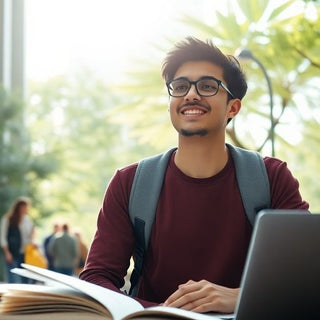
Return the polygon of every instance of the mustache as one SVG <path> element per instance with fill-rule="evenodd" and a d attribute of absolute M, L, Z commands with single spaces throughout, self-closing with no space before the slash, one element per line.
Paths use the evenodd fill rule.
<path fill-rule="evenodd" d="M 208 111 L 212 110 L 211 109 L 208 105 L 204 104 L 201 102 L 185 102 L 185 103 L 180 106 L 179 105 L 178 111 L 179 111 L 183 108 L 187 107 L 191 107 L 196 106 L 201 107 L 207 110 Z"/>

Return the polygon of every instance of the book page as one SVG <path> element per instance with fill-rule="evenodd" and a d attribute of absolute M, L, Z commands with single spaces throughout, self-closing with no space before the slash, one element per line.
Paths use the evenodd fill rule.
<path fill-rule="evenodd" d="M 63 288 L 61 287 L 70 288 L 70 286 L 64 284 L 56 281 L 54 280 L 48 279 L 48 278 L 36 273 L 26 269 L 18 268 L 14 268 L 9 271 L 11 272 L 19 275 L 39 282 L 39 281 L 49 286 L 53 286 L 61 288 Z"/>
<path fill-rule="evenodd" d="M 49 270 L 25 264 L 21 264 L 23 268 L 33 272 L 42 276 L 48 279 L 67 285 L 84 293 L 90 296 L 99 302 L 108 309 L 112 316 L 114 320 L 119 320 L 134 312 L 144 309 L 142 305 L 137 301 L 125 295 L 102 287 L 85 281 L 75 277 L 69 276 Z"/>
<path fill-rule="evenodd" d="M 1 298 L 0 309 L 0 314 L 9 313 L 37 313 L 41 311 L 53 310 L 58 312 L 67 311 L 85 311 L 99 314 L 110 317 L 110 314 L 107 309 L 94 299 L 79 291 L 71 288 L 67 288 L 63 287 L 61 288 L 39 285 L 21 285 L 17 286 L 17 284 L 0 284 L 0 294 Z"/>
<path fill-rule="evenodd" d="M 159 319 L 164 320 L 168 319 L 169 320 L 187 319 L 200 320 L 218 320 L 222 319 L 213 314 L 204 314 L 188 311 L 183 309 L 175 308 L 160 306 L 153 307 L 147 308 L 142 311 L 136 312 L 123 319 L 126 320 L 140 319 L 149 320 L 155 320 Z"/>
<path fill-rule="evenodd" d="M 112 319 L 111 314 L 101 304 L 80 291 L 71 288 L 64 287 L 60 288 L 43 285 L 19 284 L 12 284 L 2 283 L 0 286 L 0 320 L 34 320 L 38 319 L 47 320 L 73 320 L 103 320 Z"/>
<path fill-rule="evenodd" d="M 112 318 L 109 318 L 104 315 L 104 316 L 84 312 L 78 313 L 64 312 L 58 313 L 46 312 L 48 313 L 30 314 L 23 314 L 25 315 L 17 314 L 7 314 L 1 315 L 1 320 L 112 320 Z"/>
<path fill-rule="evenodd" d="M 106 307 L 110 311 L 111 317 L 107 316 L 107 313 L 104 315 L 105 319 L 126 320 L 141 319 L 147 320 L 148 319 L 183 319 L 206 320 L 215 320 L 228 319 L 232 318 L 232 315 L 225 317 L 226 316 L 221 317 L 215 313 L 207 314 L 196 313 L 177 308 L 158 306 L 144 309 L 137 301 L 129 297 L 110 290 L 84 281 L 79 279 L 61 274 L 48 270 L 23 264 L 21 265 L 27 269 L 21 271 L 27 276 L 32 278 L 35 274 L 41 280 L 47 280 L 54 281 L 70 287 L 69 289 L 65 287 L 63 292 L 62 288 L 50 288 L 57 290 L 62 294 L 75 289 L 80 291 L 76 296 L 80 299 L 88 295 Z M 70 306 L 71 300 L 67 297 L 64 302 L 62 297 L 60 307 L 72 309 Z M 30 298 L 35 302 L 41 300 L 44 306 L 46 302 L 40 297 L 35 296 Z M 87 320 L 95 319 L 93 313 Z M 22 320 L 28 320 L 30 319 L 23 316 Z M 56 314 L 54 313 L 55 320 L 61 319 L 55 317 Z M 90 311 L 84 308 L 83 312 Z M 65 311 L 68 309 L 62 309 L 59 311 Z M 50 306 L 51 301 L 46 307 Z M 77 319 L 78 320 L 82 320 L 82 317 Z M 51 311 L 55 311 L 54 307 Z M 102 315 L 97 313 L 97 316 Z M 46 316 L 42 319 L 47 319 Z M 75 310 L 71 312 L 74 314 Z M 21 296 L 19 304 L 22 298 Z M 69 319 L 69 317 L 64 319 Z"/>
<path fill-rule="evenodd" d="M 75 289 L 64 287 L 52 287 L 44 285 L 16 284 L 0 284 L 0 296 L 1 300 L 0 307 L 1 320 L 7 319 L 32 320 L 38 319 L 38 315 L 42 319 L 69 320 L 73 319 L 82 320 L 89 320 L 112 319 L 111 314 L 98 302 L 81 292 Z M 127 316 L 125 320 L 142 319 L 196 319 L 201 320 L 228 319 L 225 317 L 221 317 L 216 314 L 202 314 L 169 307 L 158 306 L 139 311 Z M 232 314 L 227 318 L 231 319 Z"/>

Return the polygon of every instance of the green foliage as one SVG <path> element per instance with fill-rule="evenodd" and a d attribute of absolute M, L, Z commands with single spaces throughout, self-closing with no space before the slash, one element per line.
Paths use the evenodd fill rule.
<path fill-rule="evenodd" d="M 238 0 L 238 4 L 241 9 L 242 12 L 245 16 L 247 20 L 254 23 L 259 21 L 263 15 L 269 2 L 269 0 Z"/>
<path fill-rule="evenodd" d="M 278 152 L 278 157 L 284 159 L 288 159 L 289 167 L 293 173 L 298 178 L 300 185 L 300 189 L 303 199 L 306 199 L 309 203 L 311 212 L 318 213 L 320 212 L 319 185 L 319 147 L 320 143 L 319 134 L 318 135 L 320 124 L 315 118 L 304 123 L 303 135 L 299 143 L 292 148 L 292 145 L 284 142 L 281 144 L 281 148 Z M 296 124 L 289 123 L 288 125 L 292 127 L 292 132 L 296 128 Z"/>
<path fill-rule="evenodd" d="M 167 91 L 163 82 L 160 76 L 160 69 L 159 64 L 147 64 L 144 71 L 132 71 L 127 74 L 128 80 L 127 84 L 120 85 L 114 88 L 119 94 L 126 97 L 123 102 L 110 112 L 111 117 L 121 124 L 126 126 L 130 132 L 130 136 L 134 139 L 138 139 L 139 143 L 145 144 L 149 144 L 157 150 L 161 150 L 175 144 L 175 135 L 174 131 L 169 124 L 168 102 Z"/>
<path fill-rule="evenodd" d="M 315 120 L 311 120 L 306 123 L 304 130 L 304 138 L 298 146 L 298 151 L 297 153 L 299 157 L 297 165 L 298 167 L 299 173 L 302 178 L 300 181 L 301 186 L 301 190 L 306 194 L 305 198 L 309 200 L 310 204 L 310 211 L 320 213 L 319 182 L 319 177 L 318 173 L 319 163 L 319 151 L 318 153 L 320 142 L 319 134 L 320 122 Z"/>
<path fill-rule="evenodd" d="M 228 13 L 222 13 L 217 11 L 212 13 L 213 25 L 208 25 L 190 16 L 185 16 L 181 22 L 194 27 L 194 35 L 203 39 L 211 39 L 224 51 L 231 54 L 235 54 L 237 48 L 247 48 L 258 58 L 268 71 L 273 87 L 275 106 L 274 122 L 276 127 L 290 109 L 299 107 L 294 100 L 297 92 L 303 91 L 310 77 L 316 76 L 315 66 L 318 61 L 319 41 L 317 36 L 319 23 L 319 19 L 310 20 L 304 12 L 298 12 L 293 9 L 296 1 L 290 0 L 272 4 L 267 0 L 256 1 L 252 0 L 228 1 Z M 145 142 L 150 142 L 157 148 L 162 149 L 174 143 L 174 136 L 168 117 L 163 112 L 166 108 L 168 98 L 163 82 L 160 78 L 160 65 L 155 63 L 151 60 L 144 60 L 144 69 L 129 75 L 128 85 L 121 87 L 121 93 L 129 97 L 119 108 L 121 112 L 128 115 L 133 134 Z M 243 107 L 240 113 L 227 131 L 229 138 L 234 144 L 253 149 L 265 151 L 266 143 L 270 134 L 270 102 L 266 82 L 259 67 L 251 61 L 242 62 L 247 75 L 249 86 L 248 94 L 243 100 Z M 129 123 L 123 116 L 123 123 Z M 258 128 L 255 123 L 263 123 Z M 306 48 L 300 53 L 301 48 Z"/>
<path fill-rule="evenodd" d="M 63 77 L 55 77 L 44 83 L 31 83 L 27 117 L 32 139 L 32 151 L 40 156 L 48 154 L 52 154 L 58 160 L 59 166 L 57 172 L 38 184 L 36 192 L 41 200 L 36 207 L 37 214 L 35 214 L 43 226 L 39 232 L 39 238 L 43 238 L 55 220 L 64 220 L 69 221 L 72 227 L 81 227 L 86 241 L 91 241 L 95 226 L 95 222 L 107 184 L 117 168 L 134 161 L 154 152 L 148 145 L 138 145 L 134 138 L 128 136 L 126 125 L 117 123 L 115 119 L 123 116 L 120 111 L 114 114 L 112 112 L 116 106 L 122 103 L 123 98 L 117 95 L 90 71 L 85 70 L 78 73 Z"/>
<path fill-rule="evenodd" d="M 286 1 L 282 4 L 281 4 L 277 7 L 273 9 L 269 16 L 268 21 L 272 22 L 273 21 L 274 21 L 288 8 L 296 1 L 294 0 L 290 0 L 292 1 Z"/>
<path fill-rule="evenodd" d="M 0 89 L 0 180 L 0 216 L 6 212 L 16 197 L 23 195 L 27 195 L 33 197 L 33 189 L 35 185 L 42 178 L 46 176 L 55 169 L 52 159 L 42 159 L 32 156 L 30 149 L 30 140 L 29 133 L 25 125 L 24 116 L 24 103 L 15 94 L 9 95 L 4 89 Z"/>

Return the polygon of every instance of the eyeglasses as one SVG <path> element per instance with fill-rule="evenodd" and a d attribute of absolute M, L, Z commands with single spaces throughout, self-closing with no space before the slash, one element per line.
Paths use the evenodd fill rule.
<path fill-rule="evenodd" d="M 226 86 L 222 82 L 222 81 L 213 77 L 206 77 L 200 79 L 196 81 L 191 81 L 186 78 L 178 78 L 173 80 L 166 83 L 169 95 L 173 97 L 181 97 L 186 96 L 190 89 L 192 85 L 195 85 L 196 90 L 199 95 L 205 97 L 213 96 L 217 94 L 220 86 L 233 98 L 235 97 Z"/>

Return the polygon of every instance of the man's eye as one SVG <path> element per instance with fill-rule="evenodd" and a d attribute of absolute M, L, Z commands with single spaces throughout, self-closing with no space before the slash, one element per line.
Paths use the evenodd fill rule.
<path fill-rule="evenodd" d="M 185 91 L 187 88 L 187 86 L 182 84 L 181 85 L 177 85 L 173 86 L 173 90 L 176 91 Z"/>
<path fill-rule="evenodd" d="M 212 82 L 205 82 L 203 83 L 199 83 L 198 86 L 200 90 L 209 91 L 213 91 L 217 90 L 217 84 Z"/>

